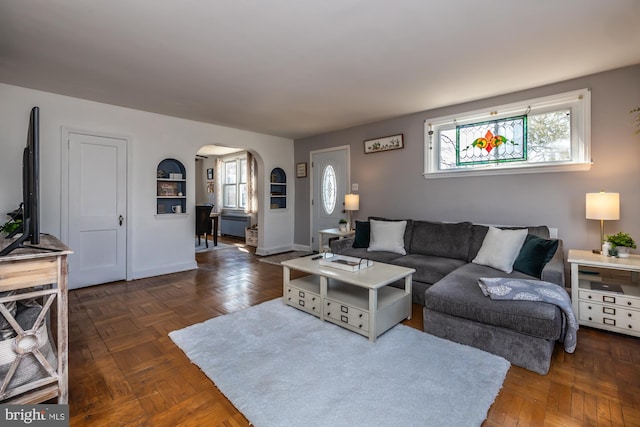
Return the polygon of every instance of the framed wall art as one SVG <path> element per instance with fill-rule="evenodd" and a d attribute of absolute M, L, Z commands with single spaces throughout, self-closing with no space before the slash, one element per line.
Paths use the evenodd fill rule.
<path fill-rule="evenodd" d="M 398 149 L 404 148 L 403 134 L 399 134 L 395 135 L 389 136 L 364 141 L 364 153 L 367 154 Z"/>
<path fill-rule="evenodd" d="M 207 171 L 207 179 L 209 180 L 213 180 L 214 178 L 214 169 L 212 168 L 208 168 Z"/>
<path fill-rule="evenodd" d="M 307 176 L 307 163 L 305 162 L 301 163 L 297 163 L 296 168 L 296 176 L 299 178 L 303 178 Z"/>

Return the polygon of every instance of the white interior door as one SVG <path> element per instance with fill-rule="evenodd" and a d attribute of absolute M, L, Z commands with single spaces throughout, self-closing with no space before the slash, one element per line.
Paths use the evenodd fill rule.
<path fill-rule="evenodd" d="M 127 141 L 122 139 L 70 132 L 68 142 L 69 175 L 68 180 L 68 215 L 69 245 L 74 252 L 69 258 L 69 288 L 75 288 L 126 279 L 126 191 L 127 174 L 126 159 Z"/>
<path fill-rule="evenodd" d="M 318 250 L 318 230 L 339 227 L 339 220 L 347 215 L 344 209 L 344 197 L 348 192 L 350 179 L 349 172 L 349 150 L 346 146 L 334 149 L 312 152 L 311 156 L 312 174 L 312 191 L 311 198 L 312 208 L 311 233 L 312 250 Z"/>

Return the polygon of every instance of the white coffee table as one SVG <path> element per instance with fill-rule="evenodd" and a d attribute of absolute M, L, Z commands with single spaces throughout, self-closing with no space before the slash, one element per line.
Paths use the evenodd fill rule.
<path fill-rule="evenodd" d="M 286 304 L 365 336 L 374 341 L 383 333 L 405 319 L 411 319 L 411 306 L 412 276 L 414 269 L 376 262 L 370 267 L 354 272 L 346 271 L 319 264 L 318 254 L 282 262 L 283 270 L 283 300 Z M 303 271 L 309 275 L 291 280 L 291 270 Z M 404 280 L 404 289 L 393 287 L 388 285 L 400 280 Z"/>

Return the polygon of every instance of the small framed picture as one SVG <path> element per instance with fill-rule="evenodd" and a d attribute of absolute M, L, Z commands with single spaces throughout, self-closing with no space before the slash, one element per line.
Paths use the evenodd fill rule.
<path fill-rule="evenodd" d="M 301 163 L 297 163 L 296 168 L 296 175 L 298 178 L 302 178 L 307 176 L 307 163 L 305 162 Z"/>
<path fill-rule="evenodd" d="M 398 134 L 391 136 L 383 137 L 364 141 L 364 153 L 366 154 L 379 152 L 398 149 L 404 148 L 403 134 Z"/>
<path fill-rule="evenodd" d="M 213 180 L 214 178 L 214 169 L 212 168 L 208 168 L 207 171 L 207 179 L 209 180 Z"/>

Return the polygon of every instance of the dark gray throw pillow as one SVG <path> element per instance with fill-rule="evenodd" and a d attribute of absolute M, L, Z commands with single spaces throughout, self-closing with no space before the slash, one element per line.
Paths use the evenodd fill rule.
<path fill-rule="evenodd" d="M 558 247 L 558 240 L 554 239 L 546 239 L 528 234 L 517 258 L 513 266 L 514 270 L 527 274 L 534 277 L 541 278 L 543 268 L 553 257 Z"/>
<path fill-rule="evenodd" d="M 355 224 L 356 224 L 354 241 L 352 247 L 355 248 L 368 248 L 370 241 L 370 223 L 367 221 L 357 221 L 356 219 Z"/>

